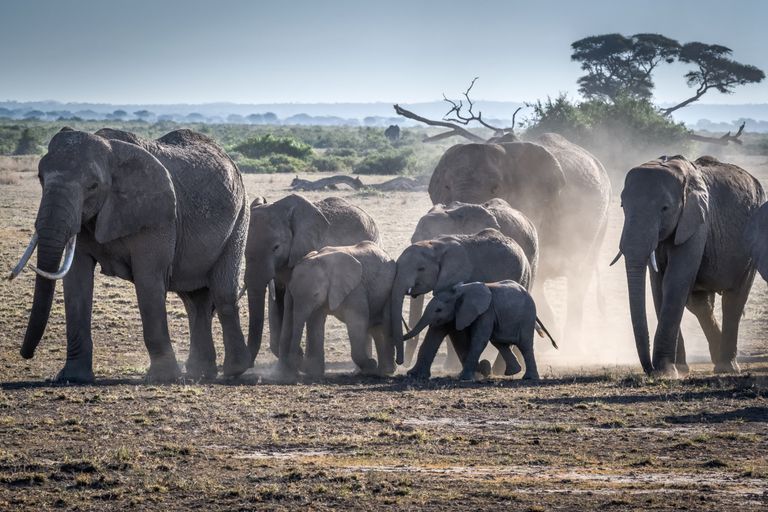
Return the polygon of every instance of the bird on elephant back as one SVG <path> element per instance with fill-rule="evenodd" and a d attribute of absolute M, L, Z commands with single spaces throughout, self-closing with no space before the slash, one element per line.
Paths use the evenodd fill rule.
<path fill-rule="evenodd" d="M 766 198 L 759 181 L 742 168 L 705 156 L 692 162 L 681 156 L 659 158 L 632 169 L 627 174 L 621 196 L 624 220 L 619 253 L 614 261 L 624 255 L 631 316 L 638 356 L 645 372 L 673 377 L 688 372 L 684 342 L 680 327 L 682 314 L 686 307 L 695 315 L 705 334 L 716 373 L 736 373 L 740 371 L 736 360 L 739 323 L 755 276 L 755 266 L 761 261 L 752 255 L 744 239 L 748 224 Z M 645 304 L 646 267 L 650 270 L 651 291 L 658 321 L 651 355 Z M 714 316 L 715 293 L 722 294 L 722 327 Z"/>
<path fill-rule="evenodd" d="M 236 377 L 248 368 L 250 360 L 241 330 L 237 302 L 237 287 L 249 216 L 247 198 L 239 170 L 221 147 L 204 135 L 187 130 L 176 130 L 156 140 L 144 140 L 129 132 L 103 128 L 94 134 L 64 128 L 52 138 L 38 168 L 42 194 L 31 242 L 10 277 L 18 276 L 37 247 L 36 278 L 33 303 L 21 351 L 23 358 L 32 358 L 47 326 L 57 280 L 63 279 L 67 346 L 66 362 L 56 380 L 81 384 L 94 381 L 91 321 L 95 264 L 99 263 L 102 273 L 134 282 L 150 364 L 147 376 L 148 381 L 174 381 L 181 375 L 169 336 L 166 309 L 166 292 L 176 292 L 182 299 L 190 320 L 190 349 L 185 371 L 192 377 L 216 377 L 217 369 L 211 326 L 214 307 L 222 326 L 225 350 L 223 374 Z"/>
<path fill-rule="evenodd" d="M 583 318 L 584 296 L 592 278 L 597 272 L 597 255 L 606 233 L 611 192 L 610 181 L 602 164 L 585 149 L 556 134 L 546 133 L 531 141 L 519 141 L 511 134 L 482 143 L 459 144 L 448 149 L 437 164 L 429 185 L 430 198 L 434 204 L 456 201 L 481 204 L 498 197 L 531 220 L 538 234 L 539 256 L 537 275 L 532 291 L 540 308 L 540 314 L 549 324 L 556 325 L 552 311 L 545 298 L 543 288 L 547 281 L 561 277 L 567 278 L 567 313 L 565 325 L 566 338 L 578 340 Z M 598 305 L 603 302 L 598 295 Z"/>

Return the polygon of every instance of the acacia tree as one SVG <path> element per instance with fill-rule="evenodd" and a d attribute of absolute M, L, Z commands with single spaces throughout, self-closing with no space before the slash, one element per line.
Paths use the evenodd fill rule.
<path fill-rule="evenodd" d="M 719 45 L 710 45 L 698 42 L 684 44 L 678 58 L 682 62 L 695 65 L 699 68 L 684 74 L 689 87 L 696 87 L 696 93 L 691 97 L 670 108 L 663 109 L 662 112 L 667 115 L 700 99 L 707 91 L 714 89 L 721 93 L 731 94 L 736 86 L 762 82 L 766 74 L 756 66 L 740 63 L 730 58 L 732 49 Z"/>
<path fill-rule="evenodd" d="M 588 73 L 578 79 L 580 93 L 588 99 L 593 99 L 613 101 L 620 97 L 650 100 L 654 85 L 651 74 L 660 63 L 673 63 L 682 48 L 678 42 L 659 34 L 637 34 L 627 37 L 617 33 L 586 37 L 573 43 L 571 59 L 581 63 L 581 68 Z"/>

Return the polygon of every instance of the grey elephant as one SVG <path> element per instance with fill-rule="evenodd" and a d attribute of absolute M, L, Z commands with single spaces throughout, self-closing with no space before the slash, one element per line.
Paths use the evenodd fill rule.
<path fill-rule="evenodd" d="M 395 371 L 394 355 L 389 326 L 389 305 L 390 293 L 396 270 L 396 265 L 389 255 L 374 243 L 366 241 L 353 246 L 326 247 L 318 252 L 311 252 L 294 267 L 285 298 L 285 307 L 292 310 L 291 324 L 283 327 L 280 354 L 281 373 L 293 378 L 300 365 L 300 343 L 303 330 L 307 326 L 306 357 L 304 361 L 304 372 L 314 376 L 322 376 L 325 370 L 323 332 L 326 314 L 331 314 L 346 324 L 351 350 L 352 360 L 364 374 L 390 375 Z M 368 353 L 370 337 L 374 340 L 377 353 L 377 360 L 372 359 Z"/>
<path fill-rule="evenodd" d="M 745 235 L 747 245 L 757 270 L 763 279 L 768 281 L 768 203 L 765 203 L 753 214 L 749 221 Z"/>
<path fill-rule="evenodd" d="M 397 261 L 397 270 L 391 293 L 391 314 L 390 318 L 392 338 L 396 351 L 397 364 L 404 364 L 403 335 L 401 319 L 404 296 L 409 295 L 413 298 L 429 292 L 447 289 L 459 283 L 472 281 L 493 282 L 508 279 L 515 280 L 525 287 L 530 286 L 531 270 L 527 257 L 518 243 L 495 229 L 489 228 L 472 235 L 452 235 L 415 243 L 405 249 Z"/>
<path fill-rule="evenodd" d="M 705 155 L 692 163 L 680 155 L 648 162 L 629 171 L 621 194 L 624 222 L 618 258 L 624 254 L 631 316 L 639 359 L 645 372 L 676 376 L 678 371 L 687 372 L 684 343 L 680 330 L 681 317 L 686 306 L 697 318 L 705 334 L 716 372 L 739 372 L 736 356 L 739 323 L 754 277 L 754 265 L 742 239 L 749 218 L 765 200 L 765 194 L 759 182 L 745 170 Z M 658 322 L 651 356 L 645 305 L 646 265 L 651 265 L 650 281 Z M 714 316 L 715 293 L 722 293 L 722 330 Z"/>
<path fill-rule="evenodd" d="M 530 142 L 512 142 L 460 144 L 449 148 L 437 164 L 429 185 L 430 198 L 434 204 L 455 201 L 481 204 L 495 197 L 504 199 L 514 208 L 525 214 L 536 225 L 541 256 L 533 292 L 547 318 L 553 315 L 544 298 L 543 284 L 550 279 L 566 276 L 568 293 L 566 328 L 569 333 L 578 333 L 582 322 L 584 296 L 592 277 L 597 271 L 596 258 L 606 232 L 611 191 L 610 181 L 601 163 L 587 151 L 556 134 L 547 133 Z"/>
<path fill-rule="evenodd" d="M 516 241 L 522 249 L 528 260 L 531 270 L 531 282 L 534 282 L 539 259 L 538 248 L 538 238 L 535 227 L 529 219 L 502 199 L 495 198 L 480 205 L 455 201 L 446 205 L 438 204 L 432 207 L 428 213 L 421 217 L 411 238 L 411 243 L 437 238 L 442 235 L 459 234 L 473 234 L 487 228 L 493 228 Z M 421 295 L 410 301 L 409 324 L 414 325 L 421 316 L 425 296 Z M 408 340 L 405 346 L 405 364 L 410 364 L 418 342 L 418 334 Z M 449 343 L 446 366 L 452 368 L 459 363 L 455 353 Z"/>
<path fill-rule="evenodd" d="M 521 371 L 520 364 L 510 349 L 510 345 L 516 346 L 523 356 L 526 368 L 523 379 L 539 379 L 534 352 L 534 331 L 546 333 L 555 349 L 557 345 L 536 315 L 536 306 L 530 294 L 515 281 L 506 280 L 493 283 L 476 282 L 456 285 L 451 289 L 438 292 L 428 305 L 421 319 L 405 337 L 410 339 L 429 325 L 429 329 L 419 353 L 416 365 L 409 371 L 409 375 L 418 378 L 429 378 L 431 365 L 439 347 L 445 337 L 450 335 L 455 349 L 463 363 L 462 371 L 459 378 L 463 380 L 473 380 L 479 362 L 479 358 L 489 341 L 496 347 L 506 363 L 505 375 L 515 375 Z"/>
<path fill-rule="evenodd" d="M 256 200 L 251 206 L 251 217 L 245 253 L 246 257 L 245 280 L 249 305 L 249 324 L 248 345 L 253 363 L 260 350 L 264 324 L 265 292 L 269 287 L 270 350 L 278 356 L 281 328 L 283 324 L 285 288 L 290 279 L 292 269 L 306 254 L 327 246 L 345 246 L 368 240 L 378 243 L 380 239 L 378 230 L 373 220 L 366 212 L 341 198 L 331 197 L 312 203 L 300 195 L 292 194 L 270 204 Z"/>
<path fill-rule="evenodd" d="M 182 298 L 189 317 L 191 340 L 186 372 L 194 377 L 216 375 L 216 357 L 210 328 L 214 306 L 222 325 L 225 349 L 223 371 L 226 376 L 237 376 L 249 367 L 249 357 L 240 326 L 237 299 L 237 287 L 249 216 L 247 199 L 239 170 L 225 152 L 209 137 L 187 130 L 176 130 L 156 140 L 144 140 L 128 132 L 104 129 L 92 134 L 65 128 L 53 137 L 38 167 L 42 193 L 32 241 L 11 277 L 19 273 L 37 245 L 37 275 L 32 309 L 21 352 L 23 358 L 31 358 L 44 332 L 50 312 L 56 280 L 63 278 L 67 334 L 67 359 L 56 380 L 81 383 L 93 381 L 91 322 L 95 263 L 99 263 L 104 274 L 134 282 L 150 362 L 147 378 L 152 381 L 173 381 L 180 373 L 167 329 L 166 292 L 174 291 Z"/>

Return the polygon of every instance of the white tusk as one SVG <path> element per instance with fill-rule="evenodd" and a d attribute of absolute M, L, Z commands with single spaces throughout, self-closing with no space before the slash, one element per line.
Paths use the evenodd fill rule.
<path fill-rule="evenodd" d="M 30 264 L 29 267 L 39 275 L 51 280 L 55 280 L 62 279 L 69 271 L 74 258 L 77 235 L 76 234 L 71 237 L 66 246 L 65 250 L 64 261 L 60 269 L 55 273 L 51 273 L 41 270 Z"/>
<path fill-rule="evenodd" d="M 246 285 L 243 285 L 238 293 L 238 295 L 237 300 L 239 301 L 245 294 L 247 290 Z"/>
<path fill-rule="evenodd" d="M 658 267 L 655 254 L 655 250 L 654 249 L 651 253 L 650 258 L 651 266 L 655 273 L 659 273 Z"/>
<path fill-rule="evenodd" d="M 272 300 L 275 301 L 276 299 L 276 295 L 274 279 L 271 279 L 268 284 L 269 294 Z"/>
<path fill-rule="evenodd" d="M 412 287 L 409 287 L 406 292 L 407 295 L 411 295 L 412 289 Z"/>
<path fill-rule="evenodd" d="M 8 276 L 8 280 L 12 280 L 16 278 L 21 272 L 33 253 L 37 245 L 38 241 L 38 235 L 36 231 L 35 231 L 32 236 L 28 245 L 15 268 L 10 272 L 12 273 Z"/>

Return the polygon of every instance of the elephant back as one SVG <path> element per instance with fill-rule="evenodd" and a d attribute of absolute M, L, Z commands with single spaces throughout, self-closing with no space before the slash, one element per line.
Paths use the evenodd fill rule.
<path fill-rule="evenodd" d="M 364 210 L 344 199 L 337 197 L 330 197 L 314 203 L 330 223 L 322 244 L 337 246 L 355 245 L 363 241 L 371 241 L 380 245 L 381 240 L 379 231 L 373 218 Z"/>

